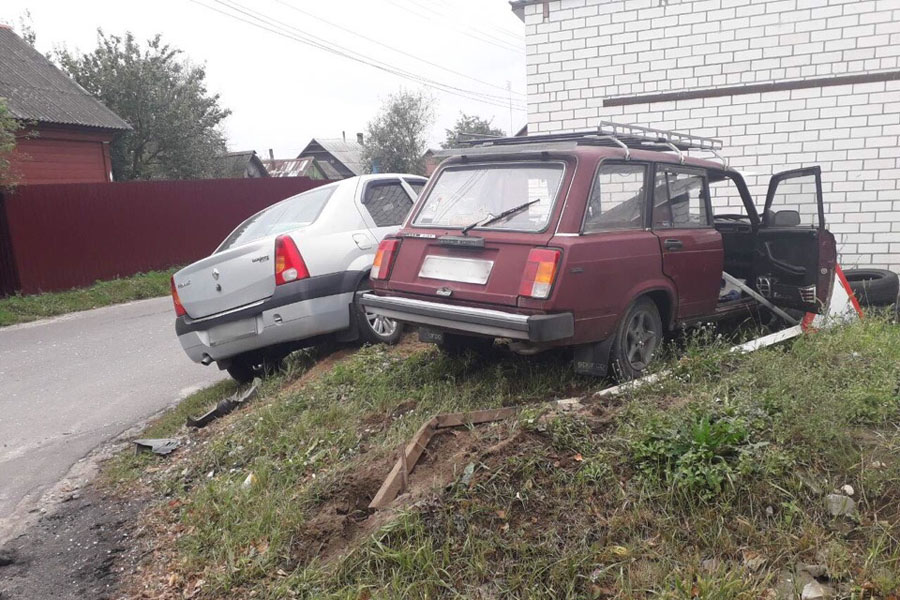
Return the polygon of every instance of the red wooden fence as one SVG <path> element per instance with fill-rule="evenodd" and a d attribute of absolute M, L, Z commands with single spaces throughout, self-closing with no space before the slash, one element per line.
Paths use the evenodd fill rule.
<path fill-rule="evenodd" d="M 191 262 L 209 254 L 245 218 L 278 201 L 327 182 L 302 178 L 278 178 L 37 185 L 19 187 L 0 196 L 0 295 L 17 291 L 27 294 L 67 289 L 90 284 L 98 280 L 115 278 Z"/>

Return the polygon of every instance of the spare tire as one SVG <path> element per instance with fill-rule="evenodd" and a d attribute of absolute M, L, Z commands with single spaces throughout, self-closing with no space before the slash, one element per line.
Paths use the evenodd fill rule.
<path fill-rule="evenodd" d="M 900 281 L 897 274 L 889 270 L 877 269 L 849 269 L 843 272 L 858 301 L 864 306 L 888 306 L 897 302 L 900 291 Z"/>

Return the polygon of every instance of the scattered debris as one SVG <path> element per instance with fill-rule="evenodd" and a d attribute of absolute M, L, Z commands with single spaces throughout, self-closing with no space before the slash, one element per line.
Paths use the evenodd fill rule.
<path fill-rule="evenodd" d="M 743 560 L 745 567 L 754 572 L 758 571 L 766 562 L 766 558 L 756 552 L 748 550 L 743 552 Z"/>
<path fill-rule="evenodd" d="M 189 427 L 202 428 L 214 420 L 228 414 L 242 404 L 256 397 L 261 379 L 255 378 L 251 386 L 242 392 L 240 391 L 221 401 L 210 411 L 199 417 L 194 417 L 188 416 L 186 423 Z"/>
<path fill-rule="evenodd" d="M 848 516 L 856 513 L 856 503 L 852 498 L 839 494 L 828 494 L 825 498 L 826 509 L 831 516 Z"/>
<path fill-rule="evenodd" d="M 3 567 L 11 565 L 15 563 L 15 558 L 12 552 L 4 550 L 0 552 L 0 567 Z"/>
<path fill-rule="evenodd" d="M 465 468 L 460 479 L 460 484 L 467 487 L 470 483 L 475 471 L 475 463 L 469 463 Z"/>
<path fill-rule="evenodd" d="M 813 577 L 818 579 L 826 577 L 827 573 L 827 569 L 825 565 L 811 564 L 813 565 L 803 565 L 802 569 L 808 573 Z"/>
<path fill-rule="evenodd" d="M 817 582 L 810 582 L 805 585 L 801 594 L 801 600 L 825 600 L 832 597 L 833 593 L 831 589 Z"/>
<path fill-rule="evenodd" d="M 718 571 L 722 565 L 722 562 L 718 559 L 712 558 L 701 561 L 700 565 L 702 570 L 708 573 L 714 573 Z"/>
<path fill-rule="evenodd" d="M 156 439 L 142 439 L 134 440 L 135 448 L 135 455 L 144 452 L 152 452 L 159 455 L 168 455 L 180 446 L 179 440 L 172 438 L 160 438 Z"/>
<path fill-rule="evenodd" d="M 848 496 L 853 496 L 855 492 L 854 488 L 850 485 L 849 484 L 845 484 L 840 488 L 843 493 Z"/>
<path fill-rule="evenodd" d="M 243 482 L 241 487 L 245 489 L 252 487 L 256 483 L 257 479 L 254 473 L 250 472 L 247 476 Z"/>
<path fill-rule="evenodd" d="M 574 411 L 583 407 L 579 398 L 569 398 L 556 401 L 556 404 L 559 409 L 563 411 Z"/>

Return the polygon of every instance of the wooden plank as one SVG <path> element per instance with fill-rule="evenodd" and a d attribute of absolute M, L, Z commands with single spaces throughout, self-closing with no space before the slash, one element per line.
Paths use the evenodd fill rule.
<path fill-rule="evenodd" d="M 369 505 L 370 509 L 378 509 L 386 506 L 408 487 L 408 477 L 436 431 L 445 428 L 466 425 L 472 425 L 505 419 L 515 415 L 517 411 L 516 407 L 437 415 L 421 426 L 395 464 L 382 485 Z"/>
<path fill-rule="evenodd" d="M 436 416 L 437 428 L 442 428 L 477 424 L 505 419 L 514 416 L 517 411 L 517 407 L 507 407 L 503 408 L 459 413 L 451 413 Z"/>
<path fill-rule="evenodd" d="M 369 505 L 373 509 L 381 508 L 394 500 L 398 494 L 405 478 L 413 468 L 436 430 L 437 418 L 432 418 L 421 426 L 405 449 L 402 458 L 398 459 L 391 471 Z"/>

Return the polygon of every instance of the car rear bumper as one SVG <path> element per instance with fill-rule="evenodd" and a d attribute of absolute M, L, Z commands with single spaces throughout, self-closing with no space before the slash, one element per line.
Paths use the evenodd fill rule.
<path fill-rule="evenodd" d="M 549 342 L 568 338 L 574 336 L 574 318 L 572 312 L 535 315 L 527 315 L 496 310 L 462 306 L 400 297 L 385 297 L 367 293 L 362 295 L 361 304 L 369 311 L 407 323 L 450 331 L 536 342 Z"/>
<path fill-rule="evenodd" d="M 176 333 L 184 351 L 195 362 L 211 362 L 229 358 L 244 353 L 277 345 L 300 341 L 309 338 L 346 329 L 350 324 L 350 308 L 360 275 L 356 271 L 315 277 L 279 286 L 275 295 L 263 302 L 221 315 L 200 319 L 193 319 L 183 316 L 176 319 Z"/>

